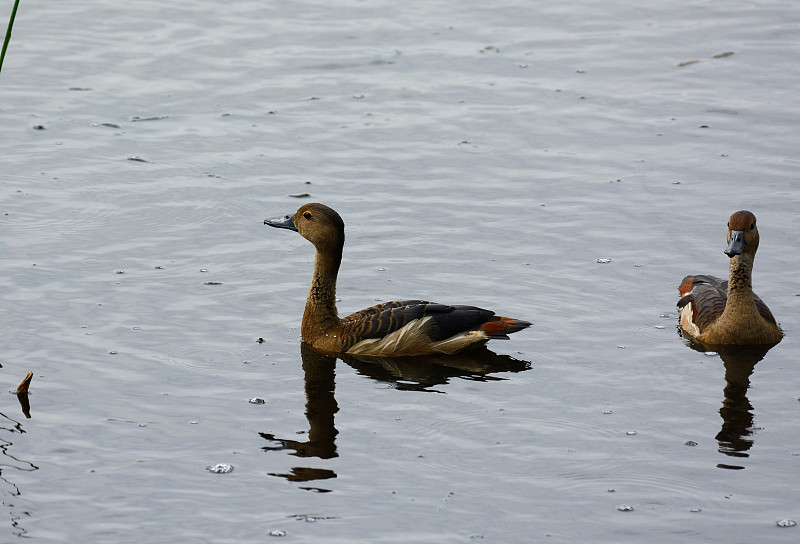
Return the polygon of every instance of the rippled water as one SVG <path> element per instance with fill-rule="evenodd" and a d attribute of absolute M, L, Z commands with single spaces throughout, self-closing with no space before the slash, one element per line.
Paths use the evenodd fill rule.
<path fill-rule="evenodd" d="M 30 420 L 12 395 L 4 396 L 0 434 L 3 533 L 50 542 L 251 542 L 473 542 L 793 542 L 797 539 L 800 451 L 796 238 L 800 221 L 797 175 L 799 8 L 790 2 L 672 2 L 657 6 L 630 1 L 447 3 L 410 1 L 276 2 L 23 2 L 0 79 L 0 293 L 0 376 L 9 391 L 32 369 Z M 313 250 L 300 236 L 263 227 L 263 218 L 289 213 L 311 199 L 339 210 L 349 235 L 338 289 L 343 313 L 398 296 L 477 304 L 536 324 L 470 358 L 417 361 L 331 360 L 300 349 L 299 328 Z M 693 351 L 676 333 L 677 284 L 686 273 L 726 274 L 725 220 L 742 207 L 757 214 L 762 238 L 753 283 L 787 332 L 784 341 L 767 353 L 736 357 Z"/>

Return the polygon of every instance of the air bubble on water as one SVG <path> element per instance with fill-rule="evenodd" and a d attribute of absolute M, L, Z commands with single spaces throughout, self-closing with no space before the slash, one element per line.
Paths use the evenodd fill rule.
<path fill-rule="evenodd" d="M 286 532 L 282 530 L 273 530 L 269 532 L 269 536 L 278 537 L 282 537 L 286 536 Z"/>
<path fill-rule="evenodd" d="M 596 263 L 601 264 L 606 264 L 612 262 L 612 259 L 608 258 L 597 258 L 596 261 Z"/>
<path fill-rule="evenodd" d="M 657 329 L 662 330 L 660 329 L 665 329 L 665 326 L 663 325 L 657 325 L 653 328 Z"/>
<path fill-rule="evenodd" d="M 613 410 L 605 410 L 604 409 L 603 414 L 608 415 L 613 413 Z"/>
<path fill-rule="evenodd" d="M 208 471 L 213 473 L 220 474 L 226 474 L 232 472 L 234 468 L 232 465 L 224 463 L 218 463 L 207 467 Z"/>
<path fill-rule="evenodd" d="M 637 435 L 638 433 L 637 431 L 633 430 L 628 430 L 627 432 L 626 430 L 626 435 L 631 436 Z"/>
<path fill-rule="evenodd" d="M 634 511 L 634 507 L 632 505 L 622 504 L 624 505 L 619 505 L 617 508 L 618 511 L 625 512 L 629 512 Z"/>
<path fill-rule="evenodd" d="M 262 398 L 258 397 L 254 397 L 248 400 L 249 403 L 259 405 L 265 404 L 265 400 Z"/>
<path fill-rule="evenodd" d="M 626 349 L 626 347 L 627 346 L 619 344 L 621 345 L 617 345 L 617 348 L 622 349 Z"/>
<path fill-rule="evenodd" d="M 200 271 L 202 273 L 207 273 L 208 271 L 209 270 L 205 268 L 201 268 Z"/>
<path fill-rule="evenodd" d="M 188 422 L 192 425 L 196 425 L 200 422 L 197 420 L 192 420 Z"/>
<path fill-rule="evenodd" d="M 384 271 L 387 269 L 384 267 L 379 267 L 378 266 L 377 271 Z"/>
<path fill-rule="evenodd" d="M 789 519 L 783 519 L 785 520 L 780 520 L 775 523 L 779 527 L 793 527 L 797 525 L 798 524 L 794 521 Z"/>
<path fill-rule="evenodd" d="M 109 354 L 116 355 L 118 352 L 116 350 L 113 350 L 109 351 Z"/>

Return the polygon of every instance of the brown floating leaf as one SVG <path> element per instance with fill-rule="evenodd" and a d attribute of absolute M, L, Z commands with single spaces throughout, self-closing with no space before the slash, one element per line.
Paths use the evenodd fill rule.
<path fill-rule="evenodd" d="M 687 60 L 689 61 L 685 61 L 678 63 L 677 67 L 681 67 L 697 63 L 700 62 L 697 60 Z"/>
<path fill-rule="evenodd" d="M 21 393 L 27 392 L 31 381 L 33 377 L 33 374 L 30 370 L 18 387 L 14 392 L 18 394 Z"/>
<path fill-rule="evenodd" d="M 735 53 L 732 51 L 726 51 L 724 52 L 718 53 L 714 55 L 712 55 L 712 58 L 721 58 L 733 55 Z"/>
<path fill-rule="evenodd" d="M 31 418 L 29 401 L 28 396 L 28 389 L 33 376 L 33 374 L 30 370 L 14 393 L 16 393 L 22 409 L 23 413 L 27 418 Z"/>

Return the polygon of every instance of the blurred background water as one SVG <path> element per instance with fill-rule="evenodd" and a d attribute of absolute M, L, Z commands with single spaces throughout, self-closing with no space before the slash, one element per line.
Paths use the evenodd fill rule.
<path fill-rule="evenodd" d="M 624 0 L 551 2 L 257 2 L 253 1 L 21 2 L 0 80 L 0 300 L 0 377 L 9 391 L 32 369 L 31 418 L 26 419 L 13 395 L 3 396 L 0 534 L 54 542 L 244 542 L 283 539 L 288 542 L 713 542 L 795 542 L 798 529 L 776 523 L 800 518 L 800 389 L 796 236 L 800 222 L 798 166 L 800 7 L 791 2 L 699 0 L 652 4 Z M 339 282 L 340 310 L 347 313 L 386 299 L 415 297 L 480 305 L 536 324 L 478 357 L 439 362 L 333 360 L 300 350 L 299 327 L 314 251 L 300 236 L 263 227 L 263 218 L 290 213 L 307 201 L 323 201 L 344 216 L 348 238 Z M 677 284 L 686 273 L 726 274 L 725 222 L 739 208 L 756 213 L 762 238 L 753 283 L 787 332 L 781 345 L 743 361 L 691 350 L 677 333 Z"/>

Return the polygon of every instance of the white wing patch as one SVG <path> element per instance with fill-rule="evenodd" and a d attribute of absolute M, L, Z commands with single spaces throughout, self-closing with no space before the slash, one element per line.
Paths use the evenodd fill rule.
<path fill-rule="evenodd" d="M 408 355 L 416 353 L 421 345 L 428 344 L 430 340 L 426 333 L 432 319 L 428 316 L 421 319 L 417 319 L 410 322 L 403 327 L 381 338 L 363 340 L 350 348 L 347 353 L 355 355 L 382 356 L 389 356 Z"/>
<path fill-rule="evenodd" d="M 696 338 L 700 333 L 698 326 L 693 321 L 693 302 L 688 302 L 681 310 L 680 320 L 681 328 L 689 335 Z"/>

